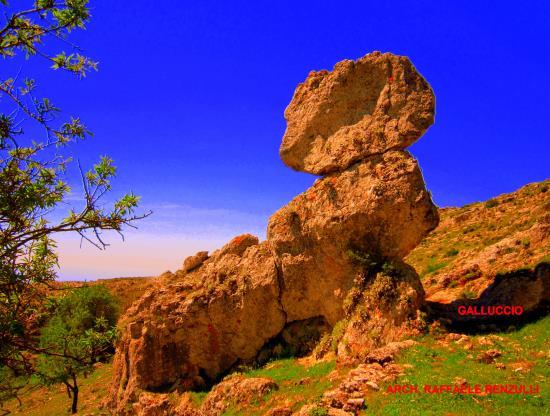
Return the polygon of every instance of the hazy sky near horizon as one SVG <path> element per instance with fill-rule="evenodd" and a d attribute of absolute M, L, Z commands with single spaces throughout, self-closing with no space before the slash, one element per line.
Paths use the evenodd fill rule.
<path fill-rule="evenodd" d="M 99 71 L 82 80 L 51 69 L 41 58 L 2 63 L 1 76 L 18 71 L 39 81 L 40 93 L 48 97 L 68 115 L 80 115 L 95 137 L 70 149 L 84 166 L 91 166 L 101 154 L 112 156 L 119 170 L 112 197 L 131 189 L 142 197 L 143 210 L 152 209 L 155 213 L 127 235 L 124 243 L 115 235 L 108 238 L 112 245 L 103 253 L 73 237 L 59 236 L 60 277 L 64 279 L 154 275 L 178 268 L 185 257 L 201 249 L 213 250 L 235 235 L 248 231 L 264 237 L 268 216 L 311 185 L 316 177 L 284 167 L 277 154 L 285 126 L 283 112 L 297 86 L 312 69 L 331 69 L 340 59 L 355 59 L 375 50 L 407 55 L 432 86 L 436 95 L 436 122 L 410 150 L 418 159 L 429 190 L 439 206 L 459 205 L 488 198 L 549 177 L 550 41 L 550 3 L 542 1 L 517 2 L 327 2 L 266 1 L 184 2 L 174 0 L 121 2 L 90 0 L 93 18 L 87 29 L 69 38 L 99 63 Z M 76 200 L 80 191 L 74 168 L 71 173 Z"/>

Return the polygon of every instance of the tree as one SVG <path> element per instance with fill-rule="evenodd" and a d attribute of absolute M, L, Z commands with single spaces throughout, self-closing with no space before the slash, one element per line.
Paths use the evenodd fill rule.
<path fill-rule="evenodd" d="M 13 395 L 21 384 L 12 382 L 36 372 L 35 356 L 47 353 L 47 348 L 38 344 L 38 333 L 44 292 L 56 278 L 57 257 L 54 236 L 58 233 L 77 233 L 85 240 L 103 250 L 107 246 L 102 235 L 102 230 L 113 230 L 121 234 L 124 226 L 133 226 L 133 222 L 150 214 L 135 215 L 139 197 L 129 192 L 108 207 L 104 200 L 111 189 L 111 181 L 117 173 L 112 160 L 105 156 L 92 168 L 85 172 L 80 168 L 84 206 L 68 208 L 62 220 L 53 221 L 51 213 L 69 204 L 66 199 L 71 189 L 68 182 L 67 168 L 72 159 L 65 156 L 67 146 L 90 136 L 90 132 L 79 118 L 59 119 L 60 111 L 49 98 L 38 98 L 36 80 L 18 75 L 0 80 L 0 378 L 0 406 L 3 398 Z M 83 78 L 90 70 L 97 70 L 97 64 L 80 53 L 76 47 L 70 45 L 71 53 L 61 52 L 52 55 L 43 45 L 48 39 L 54 45 L 69 45 L 67 37 L 71 31 L 84 28 L 90 16 L 86 0 L 35 0 L 27 9 L 15 10 L 4 0 L 0 0 L 0 7 L 6 17 L 5 25 L 0 27 L 0 56 L 7 59 L 23 54 L 28 58 L 36 55 L 46 60 L 52 68 L 69 72 Z"/>
<path fill-rule="evenodd" d="M 97 285 L 75 289 L 59 300 L 49 321 L 41 331 L 40 346 L 48 351 L 48 354 L 41 354 L 38 359 L 38 370 L 39 378 L 43 384 L 48 385 L 63 383 L 67 388 L 68 397 L 72 399 L 71 411 L 73 414 L 77 412 L 79 389 L 77 380 L 79 375 L 87 375 L 93 371 L 93 364 L 101 360 L 112 347 L 116 336 L 116 324 L 118 313 L 118 304 L 114 297 L 104 286 Z"/>

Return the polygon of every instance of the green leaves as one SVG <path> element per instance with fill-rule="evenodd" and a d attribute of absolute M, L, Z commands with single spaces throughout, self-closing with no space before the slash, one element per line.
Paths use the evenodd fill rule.
<path fill-rule="evenodd" d="M 48 322 L 41 332 L 40 341 L 40 348 L 44 349 L 44 353 L 40 355 L 38 363 L 39 374 L 42 382 L 47 385 L 62 382 L 66 382 L 78 374 L 87 374 L 93 370 L 93 363 L 102 358 L 112 346 L 116 339 L 116 322 L 118 315 L 118 305 L 116 300 L 104 286 L 96 285 L 74 289 L 55 303 L 53 312 Z"/>
<path fill-rule="evenodd" d="M 62 38 L 76 28 L 85 29 L 85 23 L 91 18 L 87 5 L 89 0 L 66 0 L 62 3 L 51 0 L 35 0 L 33 8 L 14 13 L 7 18 L 7 24 L 0 31 L 0 56 L 13 57 L 20 51 L 24 52 L 27 57 L 38 54 L 50 60 L 54 69 L 63 69 L 84 77 L 89 70 L 97 70 L 97 63 L 78 53 L 67 54 L 63 51 L 55 55 L 50 55 L 41 48 L 45 38 L 51 36 Z M 7 6 L 7 0 L 0 0 L 0 5 Z"/>
<path fill-rule="evenodd" d="M 78 209 L 71 207 L 67 198 L 71 191 L 66 174 L 71 158 L 64 155 L 67 146 L 92 135 L 79 117 L 60 119 L 60 109 L 47 97 L 40 97 L 38 84 L 34 79 L 15 76 L 0 80 L 0 196 L 0 401 L 23 385 L 19 380 L 39 372 L 47 382 L 66 381 L 67 375 L 89 371 L 91 363 L 113 342 L 116 332 L 113 328 L 115 315 L 105 294 L 81 291 L 56 302 L 45 302 L 45 292 L 55 279 L 58 259 L 55 238 L 58 233 L 76 233 L 84 240 L 101 249 L 106 247 L 102 234 L 105 230 L 122 231 L 124 226 L 132 226 L 133 222 L 146 216 L 133 214 L 140 198 L 130 192 L 111 204 L 104 203 L 117 169 L 107 155 L 86 172 L 80 169 L 80 184 L 84 202 Z M 97 63 L 77 51 L 67 52 L 42 47 L 47 39 L 54 40 L 53 49 L 59 39 L 63 40 L 74 29 L 83 28 L 90 17 L 86 0 L 35 0 L 34 4 L 18 11 L 5 10 L 6 24 L 0 28 L 0 57 L 12 57 L 22 52 L 28 57 L 36 55 L 44 59 L 55 69 L 67 71 L 83 78 L 90 70 L 97 70 Z M 36 331 L 43 325 L 44 316 L 52 310 L 57 311 L 40 335 Z M 50 213 L 68 210 L 63 221 L 53 221 Z M 7 6 L 7 0 L 0 0 L 0 7 Z M 41 351 L 38 367 L 35 359 Z"/>
<path fill-rule="evenodd" d="M 102 156 L 99 163 L 94 166 L 93 170 L 88 172 L 87 177 L 91 185 L 96 186 L 102 186 L 110 190 L 110 179 L 114 177 L 116 173 L 116 169 L 113 164 L 113 160 L 106 156 Z"/>
<path fill-rule="evenodd" d="M 6 145 L 5 141 L 14 135 L 15 135 L 14 126 L 14 120 L 12 116 L 4 114 L 0 114 L 0 149 L 5 149 Z"/>
<path fill-rule="evenodd" d="M 115 203 L 115 211 L 118 215 L 122 217 L 131 214 L 138 205 L 140 197 L 132 193 L 127 194 Z"/>
<path fill-rule="evenodd" d="M 53 65 L 50 67 L 56 70 L 59 69 L 65 69 L 69 71 L 79 75 L 85 77 L 87 72 L 92 69 L 97 71 L 97 62 L 91 60 L 84 56 L 77 53 L 68 55 L 65 54 L 65 52 L 62 52 L 57 55 L 51 58 Z"/>

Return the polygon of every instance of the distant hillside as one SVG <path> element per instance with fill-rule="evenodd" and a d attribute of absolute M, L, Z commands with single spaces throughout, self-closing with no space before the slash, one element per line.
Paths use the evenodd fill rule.
<path fill-rule="evenodd" d="M 118 298 L 121 306 L 121 313 L 127 310 L 135 300 L 139 299 L 148 289 L 155 285 L 158 280 L 158 277 L 128 277 L 124 278 L 120 278 L 104 279 L 100 279 L 94 282 L 96 284 L 101 284 L 105 286 L 110 290 L 112 294 Z"/>
<path fill-rule="evenodd" d="M 473 203 L 460 208 L 440 208 L 440 224 L 405 260 L 415 268 L 421 277 L 429 301 L 445 302 L 459 298 L 473 298 L 486 288 L 497 274 L 534 266 L 542 261 L 550 261 L 550 180 L 529 184 L 512 193 L 502 195 L 484 202 Z"/>
<path fill-rule="evenodd" d="M 64 282 L 59 282 L 55 285 L 59 288 L 68 287 L 78 287 L 85 284 L 90 285 L 100 284 L 106 286 L 113 295 L 119 300 L 121 309 L 121 315 L 130 307 L 133 302 L 141 297 L 146 291 L 157 283 L 159 278 L 157 277 L 121 277 L 119 278 L 103 279 L 87 282 L 72 281 Z"/>

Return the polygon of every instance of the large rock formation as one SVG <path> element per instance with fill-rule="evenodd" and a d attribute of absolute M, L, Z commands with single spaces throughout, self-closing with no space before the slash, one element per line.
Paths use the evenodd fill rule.
<path fill-rule="evenodd" d="M 112 387 L 110 404 L 121 415 L 128 411 L 126 404 L 136 401 L 140 390 L 160 391 L 178 388 L 184 390 L 205 386 L 236 363 L 253 359 L 265 343 L 284 329 L 285 315 L 279 303 L 280 293 L 277 269 L 271 251 L 266 243 L 250 245 L 242 251 L 242 241 L 250 241 L 250 235 L 238 237 L 216 252 L 197 269 L 186 274 L 182 272 L 173 281 L 148 292 L 129 310 L 122 323 L 126 330 L 118 346 L 115 361 L 115 382 Z"/>
<path fill-rule="evenodd" d="M 380 269 L 361 277 L 356 286 L 349 294 L 349 303 L 345 304 L 347 316 L 343 322 L 343 330 L 338 340 L 337 355 L 339 363 L 353 363 L 369 361 L 372 351 L 387 344 L 401 339 L 409 335 L 416 334 L 423 328 L 424 322 L 420 309 L 424 303 L 424 292 L 419 277 L 412 267 L 402 262 L 394 261 L 385 263 Z"/>
<path fill-rule="evenodd" d="M 145 392 L 182 391 L 213 382 L 237 365 L 255 360 L 278 347 L 277 342 L 300 343 L 289 350 L 300 351 L 311 342 L 303 335 L 318 334 L 327 328 L 340 327 L 340 334 L 334 340 L 354 348 L 337 347 L 343 361 L 361 360 L 367 350 L 401 338 L 411 325 L 424 301 L 424 292 L 416 274 L 400 261 L 438 222 L 438 214 L 426 189 L 416 161 L 403 149 L 419 137 L 433 121 L 434 99 L 430 88 L 406 58 L 387 54 L 373 53 L 356 62 L 346 61 L 336 65 L 333 72 L 325 71 L 309 76 L 305 84 L 300 85 L 287 112 L 288 126 L 281 152 L 284 161 L 294 168 L 315 173 L 330 173 L 273 215 L 269 222 L 266 243 L 250 235 L 239 236 L 209 257 L 204 252 L 188 259 L 181 271 L 147 294 L 130 309 L 122 322 L 124 332 L 118 346 L 109 405 L 117 414 L 146 414 L 154 408 Z M 356 329 L 368 328 L 368 333 L 359 336 Z"/>
<path fill-rule="evenodd" d="M 310 73 L 305 82 L 299 85 L 285 113 L 287 127 L 280 150 L 282 160 L 289 166 L 297 170 L 318 174 L 344 170 L 355 162 L 375 154 L 380 154 L 391 149 L 404 149 L 417 140 L 434 121 L 435 98 L 429 85 L 416 70 L 408 58 L 387 53 L 374 52 L 356 61 L 346 60 L 338 63 L 331 72 L 324 70 Z"/>
<path fill-rule="evenodd" d="M 268 227 L 268 240 L 281 266 L 283 281 L 282 305 L 289 321 L 304 319 L 321 314 L 332 325 L 344 317 L 342 303 L 356 276 L 365 266 L 352 257 L 364 253 L 376 260 L 402 258 L 419 243 L 426 233 L 437 225 L 437 212 L 424 185 L 421 173 L 415 160 L 405 151 L 390 151 L 381 155 L 372 156 L 350 167 L 342 172 L 332 174 L 319 180 L 309 189 L 295 198 L 271 217 Z"/>

